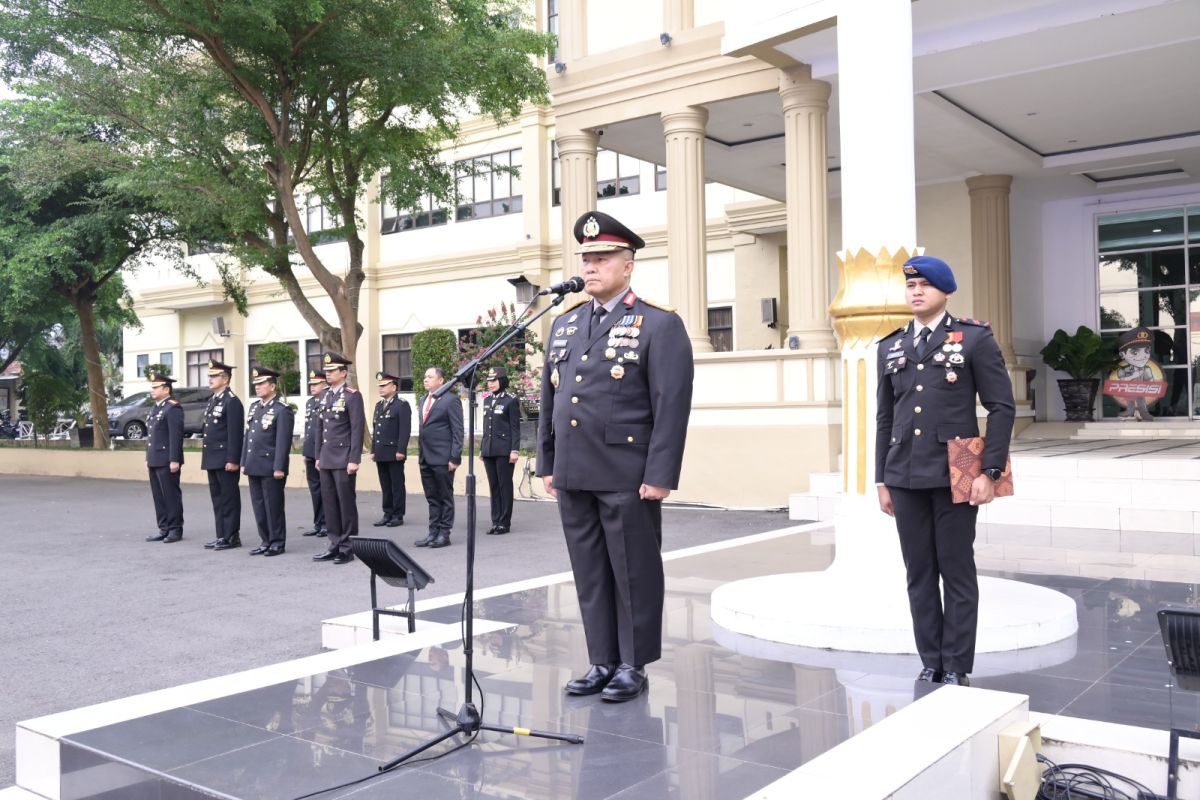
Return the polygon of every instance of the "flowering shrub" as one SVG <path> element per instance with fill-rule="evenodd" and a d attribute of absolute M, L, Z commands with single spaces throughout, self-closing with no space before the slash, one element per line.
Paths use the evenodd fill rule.
<path fill-rule="evenodd" d="M 526 330 L 489 359 L 481 368 L 479 384 L 484 390 L 484 377 L 488 368 L 499 367 L 506 369 L 509 377 L 509 391 L 519 400 L 526 415 L 530 417 L 536 417 L 540 399 L 540 375 L 530 372 L 527 356 L 545 351 L 533 330 Z M 477 317 L 476 327 L 459 339 L 460 365 L 473 360 L 500 338 L 503 333 L 517 321 L 519 310 L 515 305 L 509 305 L 502 301 L 498 310 L 494 307 Z"/>

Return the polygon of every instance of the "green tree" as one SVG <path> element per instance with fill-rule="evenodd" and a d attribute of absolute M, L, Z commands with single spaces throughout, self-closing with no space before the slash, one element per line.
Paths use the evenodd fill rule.
<path fill-rule="evenodd" d="M 120 275 L 135 266 L 142 256 L 170 254 L 157 246 L 173 238 L 171 227 L 143 196 L 124 182 L 129 165 L 110 144 L 119 138 L 119 132 L 50 100 L 30 99 L 0 104 L 0 183 L 8 184 L 0 194 L 7 194 L 16 202 L 0 207 L 0 240 L 5 241 L 5 304 L 10 309 L 43 308 L 47 297 L 57 297 L 73 314 L 84 366 L 92 419 L 107 420 L 107 394 L 97 319 L 136 324 Z M 107 449 L 109 439 L 106 425 L 97 425 L 94 447 Z"/>
<path fill-rule="evenodd" d="M 36 445 L 39 436 L 47 436 L 54 427 L 60 415 L 73 415 L 78 396 L 66 380 L 50 374 L 42 373 L 27 375 L 24 381 L 25 404 L 30 419 L 34 426 L 34 440 Z"/>
<path fill-rule="evenodd" d="M 121 121 L 142 135 L 150 176 L 187 238 L 210 237 L 227 242 L 279 281 L 324 346 L 353 355 L 362 329 L 358 321 L 364 247 L 357 207 L 377 176 L 383 175 L 383 195 L 399 208 L 417 208 L 428 194 L 452 203 L 456 177 L 439 153 L 446 142 L 455 140 L 460 115 L 476 112 L 506 121 L 527 104 L 547 101 L 546 78 L 533 57 L 549 53 L 554 38 L 523 28 L 518 0 L 239 0 L 215 3 L 180 0 L 9 0 L 0 11 L 0 37 L 10 81 L 47 80 L 72 101 Z M 334 222 L 321 233 L 344 240 L 346 267 L 331 268 L 316 248 L 320 241 L 306 224 L 307 211 L 298 198 L 307 193 L 318 200 Z M 294 252 L 333 305 L 334 319 L 326 319 L 303 293 L 287 253 Z M 245 308 L 236 264 L 225 269 L 226 290 Z"/>
<path fill-rule="evenodd" d="M 413 334 L 411 349 L 412 366 L 415 397 L 418 407 L 426 394 L 422 381 L 424 374 L 429 367 L 436 366 L 441 368 L 448 379 L 455 373 L 459 357 L 457 338 L 454 332 L 446 329 L 432 328 Z"/>
<path fill-rule="evenodd" d="M 275 341 L 264 344 L 256 352 L 256 359 L 258 363 L 280 374 L 279 389 L 286 402 L 286 395 L 298 393 L 300 384 L 300 375 L 298 369 L 298 355 L 292 346 L 284 342 Z"/>

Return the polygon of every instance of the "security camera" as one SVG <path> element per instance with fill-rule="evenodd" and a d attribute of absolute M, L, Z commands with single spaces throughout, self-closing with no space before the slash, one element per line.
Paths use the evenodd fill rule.
<path fill-rule="evenodd" d="M 660 44 L 663 46 L 667 46 L 671 44 L 672 38 L 669 33 L 665 32 L 661 32 L 659 38 Z"/>
<path fill-rule="evenodd" d="M 555 73 L 560 75 L 564 73 L 567 69 L 567 65 L 563 62 L 556 61 L 554 64 Z"/>

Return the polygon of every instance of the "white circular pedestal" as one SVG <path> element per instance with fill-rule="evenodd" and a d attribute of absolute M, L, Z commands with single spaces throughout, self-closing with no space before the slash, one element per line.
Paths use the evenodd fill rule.
<path fill-rule="evenodd" d="M 865 574 L 857 581 L 852 571 L 832 568 L 824 572 L 781 574 L 736 581 L 723 585 L 711 594 L 711 619 L 724 630 L 766 641 L 809 648 L 870 653 L 910 654 L 916 652 L 907 597 L 902 582 L 869 580 Z M 980 598 L 976 652 L 984 653 L 1033 648 L 1066 639 L 1078 630 L 1076 602 L 1060 592 L 1016 581 L 981 576 L 979 580 Z"/>

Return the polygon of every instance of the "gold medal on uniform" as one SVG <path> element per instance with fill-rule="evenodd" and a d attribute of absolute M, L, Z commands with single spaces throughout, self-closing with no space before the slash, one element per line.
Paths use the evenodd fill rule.
<path fill-rule="evenodd" d="M 622 378 L 625 374 L 625 370 L 623 366 L 619 364 L 614 364 L 610 370 L 611 377 L 618 380 Z"/>
<path fill-rule="evenodd" d="M 555 330 L 554 335 L 557 337 L 564 336 L 565 327 L 560 327 Z"/>
<path fill-rule="evenodd" d="M 610 346 L 604 351 L 605 358 L 611 360 L 616 356 L 616 350 L 614 346 Z"/>
<path fill-rule="evenodd" d="M 557 367 L 555 367 L 550 377 L 550 381 L 553 387 L 556 389 L 559 387 L 560 381 L 560 376 L 559 371 Z"/>
<path fill-rule="evenodd" d="M 946 373 L 946 378 L 947 382 L 952 384 L 955 383 L 958 379 L 957 373 L 953 370 L 948 369 Z"/>

